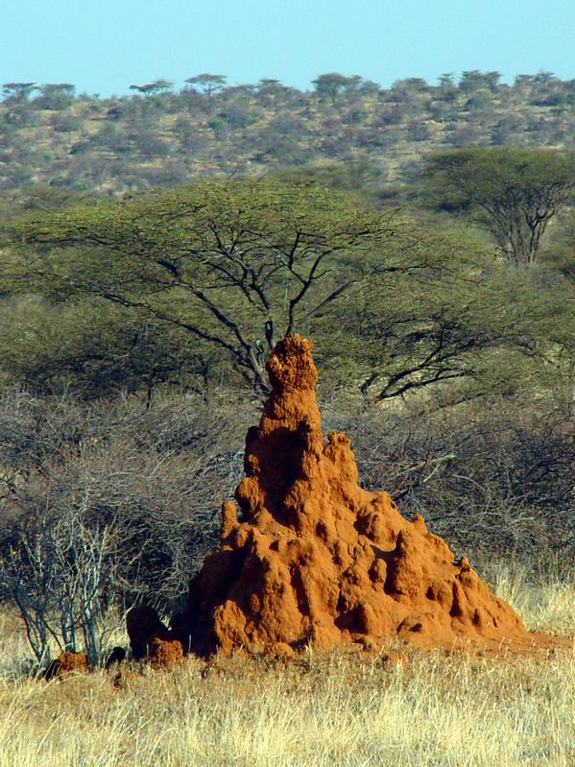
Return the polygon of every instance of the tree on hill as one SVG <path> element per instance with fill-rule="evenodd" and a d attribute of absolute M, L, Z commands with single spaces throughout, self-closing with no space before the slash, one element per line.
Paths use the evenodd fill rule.
<path fill-rule="evenodd" d="M 39 292 L 64 301 L 83 296 L 97 296 L 177 328 L 222 351 L 258 390 L 267 389 L 264 361 L 278 339 L 298 329 L 304 329 L 312 317 L 329 307 L 368 274 L 370 259 L 380 271 L 406 269 L 410 259 L 403 254 L 386 257 L 383 246 L 391 237 L 399 237 L 400 224 L 393 223 L 391 214 L 380 214 L 357 205 L 353 200 L 317 186 L 280 184 L 272 181 L 202 181 L 191 187 L 141 200 L 76 208 L 40 217 L 28 217 L 10 226 L 15 236 L 34 248 L 36 256 L 14 264 L 11 276 L 5 273 L 6 284 L 15 292 L 20 278 L 23 292 Z M 353 260 L 354 270 L 344 266 Z"/>
<path fill-rule="evenodd" d="M 426 193 L 433 206 L 440 210 L 471 214 L 487 228 L 506 257 L 515 264 L 530 264 L 536 261 L 542 237 L 551 219 L 565 207 L 572 198 L 575 185 L 575 154 L 571 152 L 510 147 L 490 147 L 465 149 L 446 152 L 434 156 L 426 163 L 425 174 L 427 181 Z"/>
<path fill-rule="evenodd" d="M 172 82 L 164 79 L 159 79 L 151 83 L 140 85 L 135 84 L 128 86 L 132 90 L 136 90 L 146 96 L 158 95 L 166 92 L 172 88 L 173 84 Z"/>
<path fill-rule="evenodd" d="M 34 82 L 11 82 L 2 84 L 3 94 L 4 99 L 14 103 L 20 103 L 27 102 L 32 91 L 39 89 Z"/>
<path fill-rule="evenodd" d="M 334 108 L 337 104 L 337 98 L 340 93 L 355 89 L 358 87 L 361 81 L 361 77 L 357 76 L 348 77 L 338 73 L 330 73 L 326 74 L 320 75 L 313 81 L 318 96 L 328 98 L 331 102 Z"/>
<path fill-rule="evenodd" d="M 496 71 L 482 72 L 478 70 L 470 70 L 462 73 L 458 88 L 465 93 L 470 93 L 481 89 L 485 89 L 496 93 L 499 84 L 499 80 L 502 74 Z"/>
<path fill-rule="evenodd" d="M 263 78 L 256 84 L 256 93 L 261 103 L 270 104 L 275 103 L 276 99 L 283 97 L 288 93 L 290 89 L 283 85 L 279 80 L 271 78 Z"/>
<path fill-rule="evenodd" d="M 186 79 L 185 82 L 190 84 L 195 89 L 199 90 L 209 97 L 221 90 L 225 87 L 227 78 L 225 76 L 207 73 L 203 73 L 196 76 Z"/>
<path fill-rule="evenodd" d="M 55 110 L 59 110 L 67 108 L 73 103 L 75 94 L 75 85 L 68 83 L 47 83 L 40 87 L 40 95 L 33 100 L 34 105 L 42 109 Z"/>

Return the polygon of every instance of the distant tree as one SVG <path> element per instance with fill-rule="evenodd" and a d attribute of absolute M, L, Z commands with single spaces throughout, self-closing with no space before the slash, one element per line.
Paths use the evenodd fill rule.
<path fill-rule="evenodd" d="M 567 103 L 567 95 L 562 82 L 552 72 L 542 71 L 533 77 L 533 87 L 530 94 L 529 103 L 536 106 L 558 106 Z"/>
<path fill-rule="evenodd" d="M 395 91 L 407 93 L 419 93 L 428 91 L 429 87 L 428 82 L 423 78 L 412 77 L 414 78 L 407 78 L 396 81 L 392 87 L 392 91 Z"/>
<path fill-rule="evenodd" d="M 377 82 L 367 79 L 363 79 L 359 85 L 359 90 L 362 95 L 376 95 L 381 93 L 381 86 Z"/>
<path fill-rule="evenodd" d="M 279 80 L 271 78 L 263 78 L 258 82 L 257 87 L 258 91 L 265 91 L 265 90 L 273 92 L 276 91 L 280 91 L 285 88 Z"/>
<path fill-rule="evenodd" d="M 459 86 L 460 90 L 467 93 L 482 89 L 486 89 L 494 92 L 497 90 L 498 84 L 501 75 L 498 71 L 483 72 L 476 70 L 462 72 Z"/>
<path fill-rule="evenodd" d="M 256 86 L 256 95 L 258 102 L 264 106 L 269 106 L 276 103 L 280 100 L 284 99 L 290 90 L 277 79 L 271 79 L 261 79 Z"/>
<path fill-rule="evenodd" d="M 318 311 L 324 311 L 356 284 L 367 267 L 365 259 L 375 259 L 379 271 L 397 271 L 405 266 L 387 258 L 381 246 L 400 231 L 389 214 L 378 214 L 348 198 L 315 186 L 286 185 L 271 181 L 203 181 L 182 190 L 130 202 L 77 208 L 13 225 L 27 242 L 37 244 L 39 258 L 33 268 L 36 290 L 65 298 L 85 295 L 104 299 L 185 332 L 222 352 L 259 391 L 268 389 L 263 362 L 278 338 L 303 327 Z M 29 291 L 32 274 L 24 264 L 22 287 Z M 357 260 L 352 274 L 342 267 L 352 258 Z M 44 258 L 45 246 L 57 246 L 49 259 Z"/>
<path fill-rule="evenodd" d="M 515 78 L 514 83 L 514 87 L 520 87 L 520 88 L 532 86 L 535 78 L 534 75 L 526 74 L 518 74 Z"/>
<path fill-rule="evenodd" d="M 237 110 L 250 110 L 253 103 L 256 90 L 256 86 L 252 84 L 240 84 L 242 85 L 233 86 L 226 88 L 221 95 L 221 100 L 225 111 L 236 109 Z M 254 121 L 256 117 L 248 119 L 248 123 Z"/>
<path fill-rule="evenodd" d="M 151 83 L 140 85 L 135 84 L 128 87 L 132 90 L 136 90 L 146 96 L 152 96 L 164 93 L 170 90 L 173 86 L 173 82 L 163 79 L 159 79 Z"/>
<path fill-rule="evenodd" d="M 575 187 L 575 153 L 569 152 L 509 147 L 488 147 L 446 152 L 431 158 L 427 163 L 425 174 L 429 181 L 428 194 L 439 208 L 471 213 L 490 231 L 505 256 L 516 264 L 529 264 L 536 261 L 542 237 L 551 218 L 563 209 L 572 198 Z"/>
<path fill-rule="evenodd" d="M 2 84 L 4 99 L 14 103 L 20 103 L 27 102 L 32 91 L 39 89 L 33 82 L 24 83 L 26 82 L 12 82 Z"/>
<path fill-rule="evenodd" d="M 455 82 L 454 73 L 450 72 L 451 73 L 444 73 L 440 75 L 438 79 L 440 88 L 451 88 L 455 87 Z"/>
<path fill-rule="evenodd" d="M 225 87 L 227 78 L 226 76 L 206 73 L 203 73 L 196 76 L 186 79 L 185 82 L 190 84 L 195 89 L 199 90 L 209 97 L 221 90 Z"/>
<path fill-rule="evenodd" d="M 537 85 L 548 85 L 557 80 L 553 72 L 542 70 L 533 77 L 533 82 Z"/>
<path fill-rule="evenodd" d="M 457 98 L 458 90 L 453 73 L 443 73 L 438 79 L 439 84 L 434 97 L 444 102 L 454 102 Z"/>
<path fill-rule="evenodd" d="M 338 96 L 342 93 L 357 88 L 361 82 L 361 78 L 357 76 L 348 77 L 338 73 L 329 73 L 327 74 L 319 75 L 316 79 L 312 81 L 319 96 L 327 98 L 331 101 L 333 107 L 336 107 Z"/>
<path fill-rule="evenodd" d="M 75 85 L 67 83 L 56 83 L 54 84 L 45 84 L 40 87 L 40 96 L 34 99 L 34 105 L 42 109 L 57 110 L 68 108 L 73 103 L 75 92 Z"/>

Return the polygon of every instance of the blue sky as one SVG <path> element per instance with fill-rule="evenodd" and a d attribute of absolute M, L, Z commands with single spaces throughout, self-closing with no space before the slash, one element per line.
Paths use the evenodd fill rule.
<path fill-rule="evenodd" d="M 2 0 L 0 39 L 0 81 L 73 82 L 79 90 L 106 95 L 127 93 L 129 85 L 166 78 L 181 86 L 184 79 L 205 71 L 228 76 L 230 83 L 253 83 L 264 77 L 277 78 L 287 85 L 306 89 L 318 74 L 335 71 L 348 75 L 357 74 L 386 86 L 401 78 L 420 76 L 433 83 L 441 73 L 475 69 L 500 71 L 508 82 L 517 74 L 549 70 L 564 79 L 575 78 L 575 0 L 343 0 L 136 0 Z"/>

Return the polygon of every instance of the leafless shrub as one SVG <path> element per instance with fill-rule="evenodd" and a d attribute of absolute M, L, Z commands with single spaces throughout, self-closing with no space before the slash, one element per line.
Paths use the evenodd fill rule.
<path fill-rule="evenodd" d="M 105 630 L 103 620 L 105 609 L 105 596 L 114 580 L 115 563 L 107 529 L 89 528 L 79 514 L 56 516 L 44 507 L 34 518 L 27 520 L 20 530 L 16 544 L 0 561 L 0 584 L 17 606 L 25 625 L 29 643 L 40 666 L 50 661 L 51 639 L 61 651 L 68 649 L 76 650 L 80 636 L 91 663 L 97 663 Z"/>
<path fill-rule="evenodd" d="M 95 658 L 102 640 L 97 634 L 99 618 L 112 606 L 121 608 L 144 600 L 161 610 L 171 609 L 187 590 L 187 583 L 207 552 L 215 545 L 219 529 L 219 510 L 223 499 L 229 496 L 241 476 L 243 436 L 246 426 L 237 410 L 228 413 L 225 398 L 206 401 L 189 397 L 159 397 L 149 408 L 134 397 L 84 405 L 68 397 L 53 401 L 33 399 L 16 391 L 0 400 L 0 504 L 0 594 L 16 602 L 27 625 L 30 640 L 38 660 L 45 660 L 50 637 L 61 647 L 74 647 L 79 639 Z"/>

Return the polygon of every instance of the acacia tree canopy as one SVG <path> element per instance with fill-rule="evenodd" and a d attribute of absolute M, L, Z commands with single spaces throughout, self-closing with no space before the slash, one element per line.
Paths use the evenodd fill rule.
<path fill-rule="evenodd" d="M 356 88 L 361 81 L 361 77 L 357 76 L 348 77 L 338 73 L 330 73 L 320 75 L 313 81 L 316 91 L 320 97 L 329 97 L 334 108 L 337 103 L 337 97 L 341 92 Z"/>
<path fill-rule="evenodd" d="M 437 239 L 434 245 L 453 264 L 461 257 L 461 268 L 416 279 L 399 273 L 392 279 L 374 276 L 360 292 L 351 293 L 336 306 L 327 322 L 333 328 L 328 360 L 322 362 L 326 367 L 347 372 L 359 383 L 360 390 L 378 402 L 450 381 L 449 391 L 464 393 L 507 391 L 529 382 L 549 380 L 560 373 L 567 359 L 572 359 L 572 311 L 566 295 L 536 282 L 527 271 L 510 279 L 511 265 L 504 263 L 488 268 L 488 254 L 477 254 L 461 240 Z"/>
<path fill-rule="evenodd" d="M 373 272 L 415 269 L 424 259 L 421 252 L 409 245 L 408 227 L 390 213 L 382 214 L 361 206 L 344 196 L 315 186 L 240 179 L 228 181 L 203 181 L 181 190 L 130 201 L 81 206 L 41 216 L 28 216 L 12 225 L 12 242 L 26 242 L 25 255 L 9 276 L 12 293 L 21 269 L 22 291 L 42 292 L 65 301 L 76 295 L 94 295 L 142 312 L 184 330 L 227 353 L 241 373 L 261 390 L 267 387 L 263 364 L 277 339 L 296 330 L 305 330 L 312 319 Z M 405 248 L 386 249 L 386 244 L 404 237 Z"/>
<path fill-rule="evenodd" d="M 428 181 L 427 192 L 434 206 L 441 210 L 466 212 L 475 216 L 490 232 L 506 257 L 515 264 L 529 264 L 536 261 L 542 237 L 550 220 L 565 207 L 572 197 L 575 186 L 575 153 L 557 150 L 516 148 L 518 147 L 491 147 L 449 151 L 432 157 L 427 164 L 425 175 Z"/>
<path fill-rule="evenodd" d="M 86 387 L 93 372 L 105 386 L 120 384 L 125 369 L 136 386 L 143 366 L 150 365 L 148 381 L 170 380 L 193 359 L 201 376 L 207 359 L 210 369 L 227 373 L 230 363 L 259 393 L 267 390 L 264 362 L 277 339 L 295 330 L 316 337 L 321 365 L 335 374 L 333 380 L 353 382 L 367 395 L 381 400 L 449 381 L 486 381 L 496 361 L 502 385 L 521 374 L 502 372 L 527 360 L 552 368 L 560 356 L 572 359 L 570 305 L 559 321 L 565 338 L 554 338 L 560 302 L 533 283 L 538 271 L 513 274 L 510 264 L 493 265 L 492 254 L 459 235 L 429 231 L 390 212 L 379 213 L 344 194 L 333 192 L 309 181 L 282 183 L 273 179 L 204 180 L 181 190 L 118 202 L 79 204 L 41 214 L 36 211 L 7 220 L 0 288 L 29 319 L 10 321 L 0 345 L 10 350 L 7 370 L 37 381 L 47 376 L 46 354 L 54 383 L 67 379 L 81 338 L 91 339 L 78 374 Z M 41 296 L 35 321 L 17 296 Z M 141 328 L 154 330 L 143 345 Z M 106 301 L 115 307 L 113 313 L 104 313 Z M 145 345 L 148 361 L 141 360 Z"/>
<path fill-rule="evenodd" d="M 32 82 L 11 82 L 2 84 L 3 94 L 3 98 L 10 99 L 16 103 L 26 102 L 33 90 L 38 90 L 38 86 Z"/>
<path fill-rule="evenodd" d="M 195 89 L 200 89 L 205 95 L 210 96 L 224 88 L 227 80 L 227 76 L 207 73 L 203 73 L 196 76 L 186 79 L 185 82 L 190 84 Z"/>
<path fill-rule="evenodd" d="M 165 79 L 159 79 L 153 82 L 141 85 L 135 84 L 129 86 L 130 90 L 136 90 L 146 96 L 151 96 L 160 94 L 170 90 L 174 83 Z"/>

